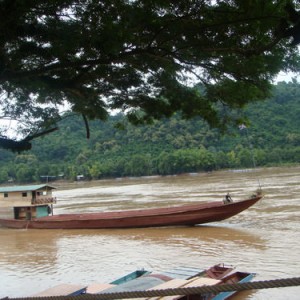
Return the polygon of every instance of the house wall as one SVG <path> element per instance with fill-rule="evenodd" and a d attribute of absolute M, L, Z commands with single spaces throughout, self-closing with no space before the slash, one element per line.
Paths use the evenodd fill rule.
<path fill-rule="evenodd" d="M 43 206 L 38 206 L 20 207 L 16 207 L 13 209 L 15 214 L 14 217 L 17 219 L 24 219 L 28 220 L 37 218 L 47 216 L 49 215 L 48 208 L 49 210 L 48 205 L 41 205 Z"/>
<path fill-rule="evenodd" d="M 32 196 L 32 192 L 28 192 L 26 193 L 26 197 L 21 193 L 23 192 L 8 192 L 10 193 L 0 193 L 0 203 L 1 207 L 10 207 L 18 205 L 22 206 L 23 205 L 29 205 L 31 204 Z M 7 194 L 7 198 L 5 195 Z"/>
<path fill-rule="evenodd" d="M 14 218 L 14 212 L 12 208 L 8 207 L 0 207 L 0 218 L 7 219 Z"/>
<path fill-rule="evenodd" d="M 32 190 L 27 192 L 11 192 L 7 193 L 7 197 L 5 197 L 5 193 L 0 193 L 0 207 L 1 207 L 24 206 L 33 204 L 31 203 L 33 199 L 33 194 Z M 40 200 L 39 199 L 43 200 L 52 197 L 52 190 L 48 189 L 49 190 L 39 190 L 35 192 L 36 197 L 35 195 L 36 200 Z M 26 195 L 24 194 L 22 193 L 26 193 Z"/>

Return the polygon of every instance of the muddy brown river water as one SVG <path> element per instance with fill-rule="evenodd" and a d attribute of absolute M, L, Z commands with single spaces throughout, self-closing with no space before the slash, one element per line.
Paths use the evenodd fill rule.
<path fill-rule="evenodd" d="M 96 282 L 108 282 L 136 269 L 142 268 L 158 271 L 169 269 L 181 265 L 205 268 L 220 262 L 236 266 L 238 270 L 253 272 L 257 274 L 254 280 L 268 280 L 300 276 L 300 166 L 291 168 L 272 168 L 252 170 L 223 171 L 204 174 L 190 174 L 178 176 L 105 180 L 86 183 L 80 182 L 66 185 L 55 183 L 55 196 L 59 199 L 54 213 L 84 212 L 170 205 L 200 201 L 221 200 L 226 193 L 230 191 L 233 201 L 247 197 L 261 185 L 265 195 L 264 199 L 248 210 L 228 220 L 203 226 L 189 227 L 112 230 L 17 230 L 0 228 L 0 298 L 7 296 L 12 297 L 28 296 L 61 283 L 89 284 Z M 272 299 L 276 300 L 291 299 L 300 299 L 300 287 L 293 287 L 258 290 L 241 293 L 233 299 Z"/>

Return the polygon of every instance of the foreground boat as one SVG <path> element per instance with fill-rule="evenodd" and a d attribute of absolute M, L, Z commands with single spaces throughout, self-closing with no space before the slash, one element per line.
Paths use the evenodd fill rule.
<path fill-rule="evenodd" d="M 34 193 L 36 198 L 31 200 L 30 205 L 14 206 L 14 217 L 0 217 L 0 226 L 22 229 L 22 228 L 49 229 L 94 229 L 117 228 L 132 228 L 153 227 L 176 226 L 190 226 L 212 222 L 222 221 L 238 214 L 252 206 L 262 198 L 262 194 L 259 192 L 253 195 L 248 199 L 240 201 L 233 201 L 228 197 L 224 200 L 207 203 L 190 204 L 186 205 L 165 207 L 161 208 L 142 209 L 122 211 L 104 212 L 76 214 L 65 214 L 53 215 L 53 198 L 39 199 L 35 195 L 42 193 L 38 191 L 46 188 L 48 193 L 54 187 L 44 186 L 39 186 L 39 190 Z M 51 207 L 47 204 L 51 203 Z"/>
<path fill-rule="evenodd" d="M 31 297 L 72 296 L 87 294 L 107 294 L 111 295 L 115 293 L 122 296 L 122 293 L 159 290 L 162 296 L 151 297 L 140 297 L 137 299 L 166 300 L 184 299 L 201 300 L 223 300 L 227 299 L 236 293 L 235 291 L 223 292 L 213 292 L 186 296 L 182 295 L 163 296 L 165 294 L 164 290 L 180 289 L 184 288 L 220 285 L 230 283 L 238 283 L 251 281 L 255 274 L 237 271 L 235 271 L 233 267 L 222 264 L 218 264 L 206 269 L 201 269 L 193 267 L 178 267 L 174 269 L 159 273 L 143 270 L 137 270 L 109 283 L 95 283 L 84 287 L 80 285 L 62 284 L 33 295 Z"/>
<path fill-rule="evenodd" d="M 95 294 L 104 294 L 109 295 L 115 293 L 120 293 L 119 296 L 123 293 L 138 291 L 150 291 L 157 290 L 162 291 L 162 296 L 140 297 L 137 299 L 142 300 L 174 300 L 178 299 L 185 300 L 223 300 L 228 299 L 237 293 L 237 291 L 213 292 L 200 294 L 188 295 L 189 296 L 181 295 L 163 296 L 164 290 L 188 288 L 192 287 L 194 288 L 206 286 L 211 286 L 227 284 L 243 283 L 251 281 L 254 277 L 255 273 L 235 271 L 233 267 L 222 264 L 218 264 L 204 270 L 196 268 L 186 267 L 180 267 L 161 273 L 152 273 L 148 272 L 141 276 L 133 279 L 122 284 L 110 286 L 99 291 Z"/>

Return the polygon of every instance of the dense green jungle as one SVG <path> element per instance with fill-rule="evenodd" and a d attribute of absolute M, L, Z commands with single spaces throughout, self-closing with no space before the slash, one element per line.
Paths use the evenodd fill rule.
<path fill-rule="evenodd" d="M 130 176 L 139 176 L 162 175 L 202 172 L 232 168 L 247 168 L 288 164 L 300 164 L 300 84 L 294 79 L 291 83 L 281 82 L 275 84 L 272 98 L 249 105 L 240 113 L 248 118 L 247 129 L 229 128 L 225 135 L 218 130 L 210 128 L 200 119 L 183 120 L 177 115 L 169 119 L 155 121 L 152 125 L 134 126 L 126 123 L 123 129 L 115 127 L 117 123 L 125 123 L 123 115 L 112 115 L 106 122 L 96 121 L 91 121 L 89 125 L 91 134 L 90 138 L 86 139 L 86 128 L 81 117 L 75 116 L 66 117 L 60 122 L 58 131 L 41 138 L 36 139 L 31 150 L 18 154 L 0 148 L 0 183 L 15 182 L 21 183 L 63 179 L 68 180 L 82 179 L 86 180 Z"/>

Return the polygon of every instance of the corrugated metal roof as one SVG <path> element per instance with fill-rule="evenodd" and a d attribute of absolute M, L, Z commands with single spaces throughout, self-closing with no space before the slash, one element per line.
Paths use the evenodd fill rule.
<path fill-rule="evenodd" d="M 50 189 L 55 189 L 55 188 L 46 184 L 41 184 L 43 185 L 34 185 L 18 186 L 14 186 L 0 187 L 0 193 L 11 192 L 20 192 L 35 191 L 41 189 L 46 188 L 46 187 Z"/>

